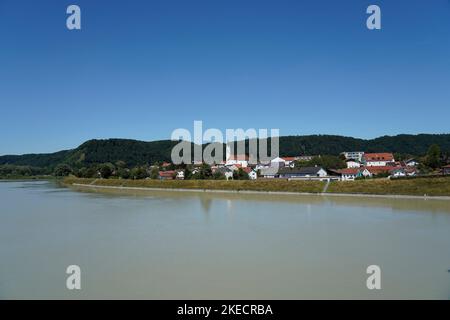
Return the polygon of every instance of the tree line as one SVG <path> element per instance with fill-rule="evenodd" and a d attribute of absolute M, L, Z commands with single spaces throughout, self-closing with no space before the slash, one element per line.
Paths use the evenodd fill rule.
<path fill-rule="evenodd" d="M 118 161 L 124 162 L 128 170 L 120 167 L 115 168 L 120 176 L 140 177 L 148 164 L 166 161 L 170 161 L 172 148 L 179 142 L 167 140 L 148 142 L 125 139 L 108 139 L 104 140 L 89 140 L 75 149 L 48 154 L 36 154 L 0 156 L 0 166 L 6 166 L 0 176 L 15 175 L 23 171 L 24 175 L 31 174 L 52 174 L 59 165 L 59 172 L 62 165 L 67 165 L 75 172 L 81 171 L 80 175 L 90 176 L 94 174 L 95 167 L 104 164 L 112 164 L 116 165 Z M 280 137 L 280 147 L 279 154 L 283 156 L 310 155 L 322 155 L 309 163 L 299 163 L 298 166 L 306 166 L 315 165 L 338 168 L 344 165 L 338 158 L 340 153 L 344 151 L 389 152 L 394 153 L 396 159 L 402 160 L 412 157 L 423 159 L 424 169 L 435 168 L 440 164 L 447 164 L 450 153 L 450 134 L 433 135 L 425 134 L 419 135 L 409 135 L 387 136 L 369 140 L 358 139 L 349 137 L 326 135 L 294 136 Z M 429 153 L 431 146 L 438 146 L 440 160 L 436 161 L 436 156 L 430 157 Z M 249 140 L 245 141 L 248 150 Z M 270 140 L 267 144 L 270 152 Z"/>

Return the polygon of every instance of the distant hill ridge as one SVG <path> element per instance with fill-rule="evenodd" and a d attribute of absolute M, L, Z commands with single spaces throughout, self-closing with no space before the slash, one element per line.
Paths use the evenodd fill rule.
<path fill-rule="evenodd" d="M 130 166 L 152 163 L 158 161 L 170 161 L 171 150 L 179 142 L 169 140 L 165 140 L 148 142 L 128 139 L 107 139 L 103 140 L 89 140 L 74 149 L 45 154 L 6 155 L 0 157 L 0 164 L 25 165 L 39 167 L 53 167 L 61 163 L 66 163 L 70 165 L 80 167 L 88 164 L 123 161 Z M 412 135 L 403 134 L 394 136 L 385 136 L 367 140 L 342 136 L 332 135 L 280 136 L 280 156 L 307 155 L 317 155 L 322 154 L 337 155 L 344 151 L 387 152 L 416 155 L 424 155 L 431 144 L 438 144 L 443 152 L 450 153 L 450 134 L 424 134 Z"/>

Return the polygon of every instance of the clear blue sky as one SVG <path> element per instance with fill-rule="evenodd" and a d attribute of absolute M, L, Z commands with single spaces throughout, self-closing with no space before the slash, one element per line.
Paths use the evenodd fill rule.
<path fill-rule="evenodd" d="M 448 133 L 450 120 L 450 0 L 329 1 L 271 0 L 139 0 L 119 1 L 87 0 L 0 0 L 0 154 L 51 152 L 75 147 L 91 138 L 130 138 L 144 140 L 168 139 L 175 128 L 192 128 L 194 120 L 203 120 L 206 127 L 224 128 L 280 128 L 280 135 L 324 133 L 368 138 L 401 133 Z M 382 31 L 369 31 L 366 27 L 366 7 L 377 3 L 382 9 Z M 66 30 L 66 9 L 69 4 L 78 4 L 82 11 L 82 31 Z"/>

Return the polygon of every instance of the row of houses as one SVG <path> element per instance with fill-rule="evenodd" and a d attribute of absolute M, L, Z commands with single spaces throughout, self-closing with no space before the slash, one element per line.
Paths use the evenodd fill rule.
<path fill-rule="evenodd" d="M 261 177 L 268 178 L 281 178 L 293 180 L 299 179 L 304 180 L 317 180 L 321 181 L 328 180 L 332 181 L 333 180 L 352 181 L 358 178 L 369 178 L 383 174 L 390 177 L 400 177 L 413 176 L 417 174 L 417 169 L 412 167 L 375 166 L 354 168 L 336 169 L 326 169 L 318 166 L 316 167 L 311 167 L 289 168 L 290 167 L 281 168 L 277 171 L 273 171 L 269 169 L 261 169 Z"/>
<path fill-rule="evenodd" d="M 334 171 L 340 175 L 342 181 L 354 180 L 358 178 L 370 178 L 374 176 L 384 174 L 394 178 L 410 176 L 415 176 L 417 173 L 417 169 L 413 167 L 389 166 L 366 166 L 368 167 L 351 168 L 347 168 Z"/>
<path fill-rule="evenodd" d="M 293 168 L 295 161 L 308 161 L 312 159 L 312 156 L 284 157 L 277 157 L 272 159 L 269 163 L 265 164 L 259 163 L 255 165 L 250 164 L 249 156 L 245 155 L 232 155 L 227 160 L 215 165 L 211 166 L 212 174 L 218 172 L 224 175 L 227 180 L 232 179 L 233 177 L 233 173 L 241 169 L 248 174 L 250 180 L 254 180 L 258 178 L 258 173 L 261 169 L 278 168 L 288 167 Z M 159 172 L 159 178 L 162 180 L 177 179 L 184 180 L 184 170 L 164 170 Z M 194 169 L 192 170 L 192 174 L 196 174 L 200 170 L 199 167 L 202 163 L 194 163 Z M 163 169 L 169 167 L 171 163 L 164 162 L 161 166 Z"/>
<path fill-rule="evenodd" d="M 387 175 L 390 177 L 400 177 L 413 176 L 418 173 L 417 166 L 420 164 L 416 160 L 412 158 L 405 161 L 396 161 L 393 154 L 384 152 L 382 153 L 367 153 L 360 151 L 355 151 L 351 152 L 343 152 L 347 168 L 334 171 L 340 175 L 342 181 L 354 180 L 357 178 L 367 178 L 382 174 Z"/>
<path fill-rule="evenodd" d="M 249 175 L 249 179 L 253 180 L 257 179 L 258 175 L 256 170 L 248 165 L 244 167 L 241 163 L 227 164 L 229 165 L 222 164 L 211 166 L 211 170 L 213 174 L 218 173 L 223 174 L 226 180 L 233 179 L 233 175 L 235 171 L 241 169 Z M 181 169 L 175 170 L 167 170 L 159 171 L 159 178 L 162 180 L 173 180 L 175 179 L 180 180 L 184 180 L 185 176 L 185 170 Z M 197 174 L 200 170 L 199 165 L 193 167 L 192 173 L 193 175 Z"/>
<path fill-rule="evenodd" d="M 296 161 L 307 161 L 312 160 L 313 156 L 284 157 L 278 157 L 274 158 L 268 163 L 264 164 L 260 163 L 253 165 L 249 163 L 249 157 L 246 155 L 238 155 L 229 157 L 226 161 L 211 167 L 213 173 L 220 172 L 228 180 L 233 178 L 233 173 L 241 169 L 248 174 L 250 179 L 254 180 L 259 178 L 272 179 L 276 178 L 294 180 L 298 179 L 305 180 L 334 180 L 351 181 L 360 178 L 370 178 L 378 175 L 382 175 L 394 178 L 403 177 L 414 176 L 418 174 L 417 167 L 419 163 L 414 159 L 409 159 L 405 161 L 396 161 L 392 153 L 365 153 L 360 151 L 342 153 L 345 158 L 347 168 L 341 169 L 326 169 L 319 166 L 311 167 L 295 167 Z M 173 171 L 160 171 L 160 179 L 184 179 L 184 170 L 175 170 Z M 450 174 L 450 164 L 442 169 L 443 174 Z M 199 169 L 195 166 L 192 172 L 194 175 Z"/>
<path fill-rule="evenodd" d="M 353 152 L 345 152 L 341 154 L 343 154 L 346 160 L 347 168 L 357 168 L 365 166 L 366 167 L 375 167 L 394 166 L 398 166 L 417 167 L 419 163 L 413 158 L 403 161 L 396 161 L 392 153 L 375 153 Z"/>
<path fill-rule="evenodd" d="M 304 157 L 277 157 L 273 159 L 267 164 L 258 164 L 254 166 L 254 170 L 258 171 L 261 178 L 272 178 L 314 180 L 337 180 L 350 181 L 359 178 L 368 178 L 379 175 L 383 175 L 391 177 L 400 177 L 413 176 L 418 173 L 417 167 L 419 163 L 414 159 L 409 159 L 405 161 L 396 161 L 393 154 L 384 152 L 380 153 L 366 153 L 361 151 L 343 152 L 347 168 L 343 169 L 326 169 L 318 166 L 312 167 L 295 167 L 295 161 L 308 161 L 312 159 L 312 156 Z M 235 156 L 223 163 L 226 165 L 237 163 L 243 166 L 248 166 L 248 157 L 244 156 Z"/>
<path fill-rule="evenodd" d="M 309 161 L 314 157 L 310 156 L 299 156 L 295 157 L 277 157 L 270 160 L 270 163 L 264 164 L 259 163 L 253 166 L 257 170 L 262 168 L 266 168 L 277 165 L 280 166 L 288 166 L 293 168 L 296 161 Z M 249 157 L 246 155 L 233 155 L 219 165 L 226 166 L 239 165 L 244 168 L 250 166 L 249 161 Z"/>

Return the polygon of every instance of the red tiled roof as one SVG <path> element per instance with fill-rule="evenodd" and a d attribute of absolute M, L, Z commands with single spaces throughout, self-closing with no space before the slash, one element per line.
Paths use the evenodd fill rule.
<path fill-rule="evenodd" d="M 364 159 L 367 161 L 393 161 L 394 157 L 392 153 L 367 153 L 365 154 L 364 155 Z"/>
<path fill-rule="evenodd" d="M 159 171 L 159 176 L 162 177 L 171 177 L 177 172 L 175 171 Z"/>
<path fill-rule="evenodd" d="M 356 174 L 360 171 L 362 170 L 359 168 L 347 168 L 343 169 L 337 170 L 338 173 L 343 174 Z"/>
<path fill-rule="evenodd" d="M 294 161 L 295 159 L 295 157 L 282 157 L 280 158 L 286 161 Z"/>
<path fill-rule="evenodd" d="M 401 167 L 387 166 L 368 166 L 366 167 L 365 167 L 370 173 L 375 174 L 381 173 L 384 172 L 388 172 L 395 169 L 399 169 Z"/>

